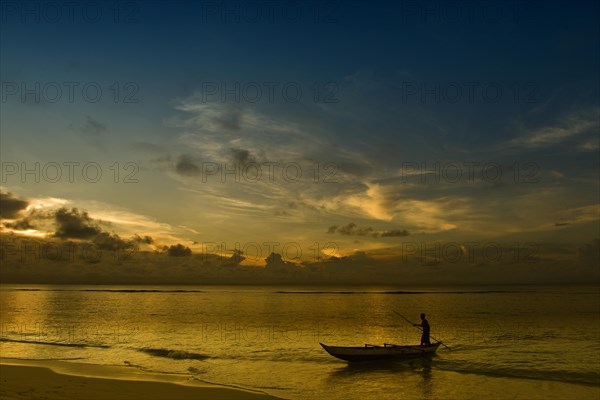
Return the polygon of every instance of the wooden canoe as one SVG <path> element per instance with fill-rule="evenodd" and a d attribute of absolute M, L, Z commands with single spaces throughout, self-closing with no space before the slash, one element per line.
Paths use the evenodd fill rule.
<path fill-rule="evenodd" d="M 429 345 L 402 345 L 384 344 L 384 346 L 371 345 L 367 344 L 363 347 L 353 347 L 331 346 L 320 343 L 324 350 L 334 357 L 347 361 L 363 361 L 393 359 L 400 359 L 422 357 L 433 355 L 441 343 L 437 343 Z"/>

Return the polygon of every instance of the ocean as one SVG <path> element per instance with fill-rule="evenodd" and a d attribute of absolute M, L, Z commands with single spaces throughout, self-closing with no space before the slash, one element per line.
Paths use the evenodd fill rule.
<path fill-rule="evenodd" d="M 139 370 L 190 375 L 201 381 L 261 391 L 286 399 L 556 399 L 600 399 L 600 288 L 591 286 L 557 287 L 402 287 L 163 286 L 20 285 L 0 285 L 0 357 L 32 360 L 63 360 L 74 363 L 128 366 Z M 416 323 L 422 311 L 431 324 L 431 335 L 451 348 L 440 347 L 433 358 L 351 365 L 328 355 L 318 343 L 345 346 L 371 344 L 419 344 L 420 332 L 395 314 L 394 310 Z"/>

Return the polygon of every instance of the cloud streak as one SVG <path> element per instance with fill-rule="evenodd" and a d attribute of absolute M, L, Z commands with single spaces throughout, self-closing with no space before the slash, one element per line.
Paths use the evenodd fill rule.
<path fill-rule="evenodd" d="M 382 237 L 405 237 L 410 235 L 407 230 L 397 230 L 399 229 L 378 231 L 371 227 L 363 227 L 365 228 L 358 227 L 355 223 L 351 222 L 346 225 L 339 226 L 337 225 L 330 226 L 327 231 L 328 234 L 338 234 L 346 236 L 359 236 Z"/>
<path fill-rule="evenodd" d="M 592 132 L 597 133 L 600 126 L 599 122 L 600 108 L 591 108 L 576 113 L 572 113 L 560 120 L 557 124 L 536 129 L 528 134 L 512 140 L 511 144 L 522 147 L 536 148 L 557 145 L 582 134 Z M 589 150 L 587 147 L 593 147 L 593 145 L 584 144 L 582 149 Z"/>

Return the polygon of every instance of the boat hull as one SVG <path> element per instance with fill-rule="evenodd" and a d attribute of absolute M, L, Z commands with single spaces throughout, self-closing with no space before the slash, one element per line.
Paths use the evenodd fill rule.
<path fill-rule="evenodd" d="M 386 360 L 425 357 L 433 355 L 441 343 L 422 346 L 421 345 L 407 346 L 390 345 L 380 346 L 366 345 L 363 347 L 353 347 L 331 346 L 320 343 L 324 350 L 334 357 L 350 362 L 359 361 Z"/>

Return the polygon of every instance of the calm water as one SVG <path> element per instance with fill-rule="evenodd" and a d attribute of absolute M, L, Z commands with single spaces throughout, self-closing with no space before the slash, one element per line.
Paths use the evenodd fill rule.
<path fill-rule="evenodd" d="M 600 290 L 592 287 L 553 288 L 547 287 L 372 288 L 208 287 L 163 287 L 3 285 L 0 289 L 1 356 L 28 359 L 57 359 L 96 364 L 127 365 L 145 370 L 191 374 L 199 380 L 261 390 L 287 399 L 441 399 L 484 398 L 497 399 L 600 398 Z M 353 345 L 390 343 L 417 344 L 420 338 L 419 332 L 390 311 L 394 309 L 416 322 L 419 312 L 425 312 L 432 326 L 432 335 L 448 344 L 452 350 L 441 348 L 432 360 L 416 360 L 351 366 L 326 354 L 318 344 Z"/>

